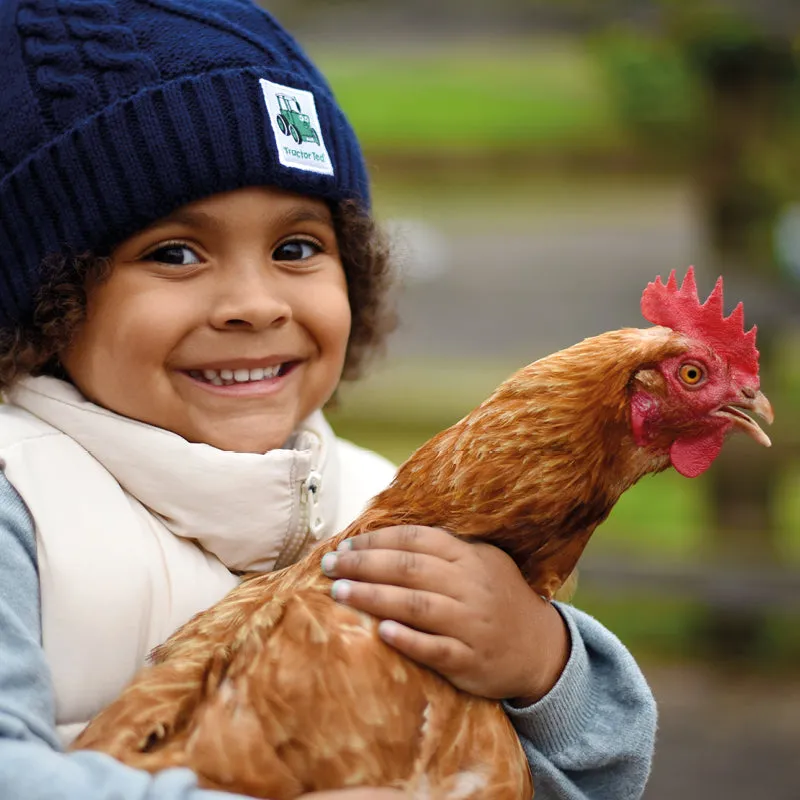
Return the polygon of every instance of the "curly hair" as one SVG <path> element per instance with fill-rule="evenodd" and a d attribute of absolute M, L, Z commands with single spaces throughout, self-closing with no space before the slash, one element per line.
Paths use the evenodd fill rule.
<path fill-rule="evenodd" d="M 68 379 L 60 363 L 59 357 L 85 318 L 87 303 L 87 288 L 101 281 L 111 273 L 111 261 L 106 257 L 88 253 L 71 257 L 60 255 L 47 258 L 42 266 L 42 284 L 35 297 L 33 312 L 28 322 L 9 329 L 0 330 L 0 390 L 10 386 L 17 378 L 27 375 L 47 375 Z M 396 326 L 396 315 L 390 300 L 392 277 L 389 249 L 386 237 L 372 218 L 353 201 L 343 201 L 331 209 L 341 259 L 346 276 L 352 321 L 342 378 L 350 381 L 361 376 L 370 357 L 381 351 L 387 336 Z"/>

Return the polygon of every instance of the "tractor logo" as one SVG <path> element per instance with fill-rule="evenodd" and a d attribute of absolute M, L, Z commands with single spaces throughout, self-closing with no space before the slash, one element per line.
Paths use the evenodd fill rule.
<path fill-rule="evenodd" d="M 270 130 L 274 138 L 275 150 L 279 163 L 285 167 L 334 176 L 334 166 L 325 144 L 325 134 L 318 115 L 315 97 L 311 91 L 280 84 L 261 78 L 259 82 L 263 93 Z"/>
<path fill-rule="evenodd" d="M 300 104 L 294 95 L 277 94 L 276 97 L 280 111 L 276 117 L 276 121 L 281 133 L 292 138 L 296 144 L 300 145 L 305 141 L 313 141 L 316 146 L 320 144 L 319 136 L 313 127 L 309 116 L 303 113 Z"/>

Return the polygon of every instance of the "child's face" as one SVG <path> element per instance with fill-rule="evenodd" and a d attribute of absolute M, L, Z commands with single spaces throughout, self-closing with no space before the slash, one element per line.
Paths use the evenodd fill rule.
<path fill-rule="evenodd" d="M 259 453 L 282 446 L 300 421 L 327 401 L 336 388 L 344 362 L 351 321 L 348 292 L 330 212 L 325 202 L 268 188 L 246 188 L 191 203 L 121 243 L 113 252 L 110 278 L 89 290 L 86 320 L 62 358 L 63 365 L 83 395 L 112 411 L 177 433 L 190 441 L 207 443 L 224 450 Z"/>

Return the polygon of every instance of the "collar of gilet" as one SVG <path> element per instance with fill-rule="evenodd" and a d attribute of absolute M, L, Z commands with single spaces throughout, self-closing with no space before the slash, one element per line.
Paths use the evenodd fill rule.
<path fill-rule="evenodd" d="M 334 434 L 320 411 L 316 411 L 300 424 L 283 447 L 263 454 L 227 452 L 205 444 L 189 442 L 177 434 L 117 414 L 86 400 L 72 384 L 48 376 L 20 378 L 6 394 L 7 401 L 24 409 L 70 437 L 95 458 L 114 477 L 123 489 L 156 516 L 175 535 L 195 540 L 233 571 L 273 569 L 292 562 L 309 544 L 332 534 L 337 514 L 339 477 Z"/>

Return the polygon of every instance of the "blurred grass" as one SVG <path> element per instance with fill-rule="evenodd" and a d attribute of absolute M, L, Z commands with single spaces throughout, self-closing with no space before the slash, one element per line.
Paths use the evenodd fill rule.
<path fill-rule="evenodd" d="M 625 138 L 611 94 L 605 86 L 596 58 L 580 40 L 547 40 L 510 42 L 479 41 L 422 48 L 410 47 L 386 52 L 365 47 L 345 53 L 320 47 L 311 49 L 368 152 L 428 152 L 437 154 L 496 150 L 509 155 L 519 148 L 615 147 Z"/>
<path fill-rule="evenodd" d="M 614 595 L 580 586 L 574 601 L 576 605 L 600 621 L 627 645 L 637 660 L 644 666 L 649 661 L 716 661 L 715 666 L 721 668 L 745 668 L 760 672 L 787 671 L 794 676 L 800 656 L 800 628 L 797 624 L 797 612 L 776 610 L 767 613 L 756 644 L 746 653 L 729 653 L 722 662 L 703 632 L 708 621 L 706 608 L 688 598 L 682 597 L 635 593 Z"/>

